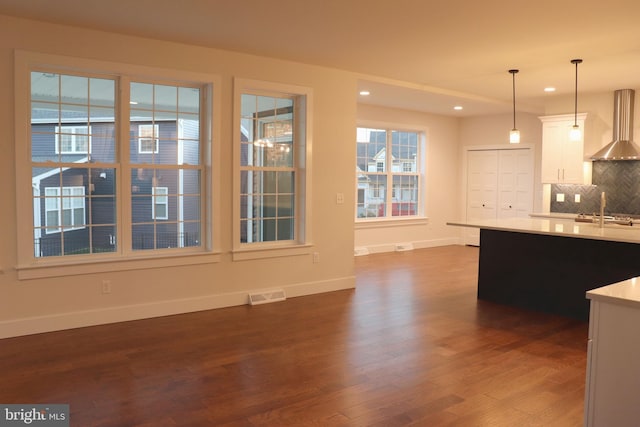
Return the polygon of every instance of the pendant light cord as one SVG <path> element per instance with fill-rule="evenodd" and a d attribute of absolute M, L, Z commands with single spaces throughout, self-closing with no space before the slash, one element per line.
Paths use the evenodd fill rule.
<path fill-rule="evenodd" d="M 516 129 L 516 115 L 515 94 L 515 74 L 519 72 L 520 71 L 516 69 L 512 69 L 508 72 L 512 74 L 512 84 L 513 104 L 513 129 Z"/>
<path fill-rule="evenodd" d="M 582 61 L 582 59 L 574 59 L 570 61 L 572 62 L 571 63 L 575 64 L 575 87 L 574 108 L 574 127 L 577 127 L 577 101 L 578 79 L 578 66 Z"/>

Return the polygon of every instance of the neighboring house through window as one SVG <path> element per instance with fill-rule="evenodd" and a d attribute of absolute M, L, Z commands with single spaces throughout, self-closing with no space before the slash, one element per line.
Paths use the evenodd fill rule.
<path fill-rule="evenodd" d="M 138 125 L 138 152 L 141 153 L 151 154 L 152 153 L 158 153 L 159 147 L 158 134 L 159 136 L 159 125 L 156 124 L 152 125 L 147 124 L 143 125 Z"/>
<path fill-rule="evenodd" d="M 423 136 L 422 132 L 414 131 L 397 130 L 389 128 L 381 129 L 358 127 L 357 132 L 357 159 L 356 168 L 358 197 L 356 203 L 356 219 L 375 218 L 388 218 L 414 216 L 421 215 L 422 211 L 420 194 L 421 190 L 422 170 Z"/>
<path fill-rule="evenodd" d="M 48 234 L 61 232 L 63 228 L 68 231 L 84 228 L 86 223 L 85 210 L 85 187 L 46 187 L 44 192 L 45 210 L 45 232 Z"/>
<path fill-rule="evenodd" d="M 88 126 L 74 126 L 67 125 L 63 126 L 55 126 L 55 145 L 56 153 L 65 154 L 90 154 L 90 142 L 91 128 Z"/>
<path fill-rule="evenodd" d="M 169 208 L 168 201 L 168 187 L 153 187 L 152 195 L 153 197 L 152 204 L 152 215 L 153 219 L 160 220 L 169 220 L 168 212 Z"/>

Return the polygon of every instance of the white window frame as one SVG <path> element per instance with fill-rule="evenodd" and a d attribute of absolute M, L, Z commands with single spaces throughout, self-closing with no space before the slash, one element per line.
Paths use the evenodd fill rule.
<path fill-rule="evenodd" d="M 134 65 L 16 50 L 14 63 L 16 192 L 17 228 L 17 261 L 16 268 L 19 280 L 58 276 L 154 268 L 159 267 L 191 265 L 220 262 L 220 224 L 220 167 L 221 77 L 217 75 Z M 201 87 L 206 101 L 201 104 L 202 120 L 200 132 L 202 148 L 201 155 L 204 170 L 201 190 L 202 220 L 201 245 L 197 247 L 156 250 L 132 251 L 130 231 L 123 230 L 131 225 L 131 174 L 128 168 L 128 155 L 104 166 L 115 170 L 117 199 L 116 208 L 117 233 L 112 240 L 119 243 L 117 252 L 55 257 L 38 257 L 34 250 L 34 196 L 36 189 L 32 189 L 31 128 L 27 121 L 31 110 L 30 73 L 38 70 L 49 70 L 56 73 L 98 77 L 117 76 L 117 85 L 128 87 L 130 80 L 127 76 L 135 76 L 137 82 L 139 76 L 148 76 L 155 81 L 173 84 L 196 84 Z M 116 113 L 118 117 L 129 118 L 129 91 L 120 91 Z M 129 126 L 121 125 L 117 130 L 120 151 L 129 152 L 130 131 Z"/>
<path fill-rule="evenodd" d="M 234 78 L 234 150 L 233 213 L 233 248 L 232 255 L 234 261 L 252 259 L 311 254 L 312 245 L 311 214 L 312 199 L 311 188 L 312 167 L 313 101 L 313 92 L 311 88 L 300 86 L 246 79 Z M 241 180 L 241 98 L 242 94 L 263 95 L 267 96 L 288 95 L 294 97 L 294 146 L 295 192 L 295 225 L 294 240 L 245 243 L 241 243 L 241 219 L 240 202 Z"/>
<path fill-rule="evenodd" d="M 64 228 L 64 232 L 86 228 L 86 200 L 85 187 L 81 186 L 45 187 L 44 217 L 45 221 L 45 234 L 51 234 L 60 233 Z M 66 226 L 63 223 L 64 211 L 67 209 L 71 210 L 71 224 Z M 56 212 L 58 220 L 56 225 L 50 225 L 48 217 L 49 212 Z M 75 210 L 82 209 L 82 224 L 75 224 Z M 81 190 L 80 194 L 61 195 L 61 188 L 63 193 L 66 190 L 72 193 L 77 190 Z M 81 206 L 70 206 L 65 209 L 65 202 L 73 204 L 77 201 L 81 201 Z M 50 202 L 55 202 L 55 207 L 52 209 L 49 208 Z"/>
<path fill-rule="evenodd" d="M 371 175 L 387 175 L 386 183 L 374 188 L 374 196 L 380 197 L 380 193 L 383 188 L 386 196 L 385 209 L 385 216 L 375 217 L 358 217 L 358 199 L 355 197 L 355 222 L 357 228 L 387 226 L 391 224 L 423 223 L 428 219 L 425 214 L 426 186 L 426 166 L 427 138 L 428 130 L 421 126 L 409 126 L 402 124 L 387 122 L 383 123 L 375 121 L 359 121 L 356 127 L 382 130 L 386 131 L 387 137 L 385 148 L 385 172 L 378 172 L 378 159 L 373 160 L 376 164 L 376 171 L 360 172 Z M 393 176 L 418 176 L 418 198 L 416 202 L 416 215 L 406 215 L 392 216 L 393 210 L 394 195 L 397 191 L 393 184 Z M 415 166 L 417 170 L 409 172 L 404 171 L 404 162 L 394 169 L 393 164 L 392 147 L 392 131 L 418 133 L 418 145 Z M 359 189 L 357 176 L 355 183 L 356 196 Z"/>
<path fill-rule="evenodd" d="M 168 187 L 154 186 L 152 189 L 152 218 L 155 220 L 169 220 L 169 196 Z M 165 214 L 160 216 L 157 209 L 158 205 L 163 205 Z"/>
<path fill-rule="evenodd" d="M 138 124 L 138 153 L 143 154 L 155 154 L 159 153 L 159 124 Z M 152 140 L 154 149 L 150 150 L 143 149 L 143 142 L 148 140 Z M 140 137 L 148 129 L 152 129 L 152 135 L 155 137 Z"/>
<path fill-rule="evenodd" d="M 91 153 L 91 126 L 62 125 L 62 126 L 55 126 L 55 154 L 82 154 L 86 155 Z M 82 130 L 81 135 L 87 137 L 87 143 L 88 145 L 87 150 L 78 150 L 77 143 L 78 132 L 75 130 Z M 69 135 L 72 139 L 72 150 L 62 150 L 61 144 L 62 135 Z"/>

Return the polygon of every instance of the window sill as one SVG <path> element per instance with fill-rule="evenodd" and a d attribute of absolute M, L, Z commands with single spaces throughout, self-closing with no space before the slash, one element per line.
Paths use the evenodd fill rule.
<path fill-rule="evenodd" d="M 405 226 L 426 225 L 430 222 L 428 217 L 395 217 L 397 218 L 356 219 L 354 227 L 356 230 L 361 229 L 382 228 L 401 227 Z"/>
<path fill-rule="evenodd" d="M 261 245 L 256 248 L 252 247 L 236 249 L 232 253 L 232 257 L 233 261 L 240 261 L 257 259 L 283 257 L 303 255 L 307 255 L 311 253 L 312 245 L 308 244 L 301 245 L 275 246 L 267 246 Z"/>
<path fill-rule="evenodd" d="M 17 266 L 18 279 L 22 280 L 87 274 L 147 269 L 215 263 L 219 262 L 221 258 L 220 253 L 207 252 L 180 254 L 174 252 L 160 255 L 130 256 L 126 258 L 116 257 L 111 258 L 55 261 L 47 260 L 37 261 L 31 264 Z"/>

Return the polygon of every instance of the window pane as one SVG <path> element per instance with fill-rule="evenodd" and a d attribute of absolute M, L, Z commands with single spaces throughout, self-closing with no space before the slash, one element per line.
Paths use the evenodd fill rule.
<path fill-rule="evenodd" d="M 200 152 L 200 145 L 199 141 L 189 140 L 178 140 L 179 154 L 181 152 L 182 160 L 179 164 L 190 165 L 201 165 Z"/>
<path fill-rule="evenodd" d="M 59 84 L 60 76 L 59 74 L 34 71 L 31 74 L 31 99 L 34 101 L 43 101 L 56 104 L 59 102 L 60 91 L 59 90 Z"/>
<path fill-rule="evenodd" d="M 277 184 L 279 193 L 294 193 L 294 182 L 295 172 L 278 172 L 278 179 Z"/>
<path fill-rule="evenodd" d="M 91 231 L 92 253 L 99 253 L 112 252 L 116 251 L 117 247 L 116 234 L 116 229 L 114 225 L 108 226 L 92 227 Z"/>
<path fill-rule="evenodd" d="M 287 218 L 289 219 L 278 219 L 277 224 L 277 240 L 293 240 L 294 238 L 293 219 Z"/>
<path fill-rule="evenodd" d="M 366 181 L 364 185 L 364 201 L 362 213 L 362 217 L 384 217 L 386 214 L 386 175 L 374 175 L 368 174 L 366 177 Z"/>
<path fill-rule="evenodd" d="M 116 221 L 116 202 L 114 197 L 95 197 L 91 196 L 89 208 L 90 210 L 90 223 L 93 225 L 115 225 Z"/>
<path fill-rule="evenodd" d="M 284 217 L 293 216 L 294 213 L 293 196 L 289 195 L 279 195 L 278 198 L 277 209 L 278 207 L 277 217 Z"/>
<path fill-rule="evenodd" d="M 135 223 L 132 227 L 132 248 L 135 250 L 142 250 L 155 249 L 156 247 L 155 224 L 142 224 L 136 225 Z"/>
<path fill-rule="evenodd" d="M 398 216 L 417 215 L 418 187 L 418 176 L 394 176 L 393 181 L 394 190 L 393 192 L 394 196 L 392 204 L 392 216 Z"/>
<path fill-rule="evenodd" d="M 257 221 L 258 226 L 255 230 L 254 241 L 276 241 L 276 219 L 264 219 L 258 223 Z"/>
<path fill-rule="evenodd" d="M 258 207 L 262 217 L 267 218 L 272 218 L 276 216 L 276 195 L 266 195 L 258 198 L 257 197 L 259 206 Z"/>
<path fill-rule="evenodd" d="M 46 226 L 49 227 L 57 227 L 60 225 L 59 220 L 59 210 L 55 209 L 57 210 L 47 212 L 47 219 Z"/>
<path fill-rule="evenodd" d="M 95 198 L 99 196 L 111 196 L 115 195 L 115 169 L 99 168 L 94 168 L 90 170 L 90 194 Z"/>
<path fill-rule="evenodd" d="M 89 93 L 89 79 L 86 77 L 82 77 L 66 75 L 61 75 L 61 102 L 64 103 L 88 105 L 89 103 L 88 97 Z"/>
<path fill-rule="evenodd" d="M 192 221 L 198 223 L 201 218 L 200 211 L 201 213 L 200 195 L 195 195 L 193 196 L 186 196 L 181 198 L 183 213 L 182 217 L 186 221 Z"/>
<path fill-rule="evenodd" d="M 182 193 L 186 195 L 199 195 L 201 192 L 201 174 L 200 170 L 185 170 L 181 169 L 182 177 L 178 182 L 182 189 L 181 191 L 177 191 L 177 193 Z"/>
<path fill-rule="evenodd" d="M 85 213 L 84 208 L 78 208 L 73 210 L 74 217 L 73 220 L 73 224 L 76 226 L 85 224 Z"/>
<path fill-rule="evenodd" d="M 151 109 L 153 105 L 153 84 L 133 82 L 130 85 L 130 100 L 131 104 L 141 108 Z"/>
<path fill-rule="evenodd" d="M 157 201 L 155 209 L 156 219 L 166 219 L 168 216 L 168 209 L 167 205 L 163 202 Z"/>
<path fill-rule="evenodd" d="M 195 120 L 199 122 L 200 104 L 200 90 L 197 88 L 184 87 L 180 87 L 178 90 L 178 111 L 185 113 L 190 113 L 195 115 Z"/>
<path fill-rule="evenodd" d="M 158 111 L 171 111 L 173 112 L 177 111 L 177 86 L 154 85 L 155 92 L 154 95 L 154 109 Z M 174 118 L 175 121 L 175 115 Z"/>
<path fill-rule="evenodd" d="M 115 107 L 115 82 L 109 79 L 93 78 L 89 78 L 89 84 L 90 88 L 89 99 L 90 104 L 94 107 L 111 107 Z"/>

